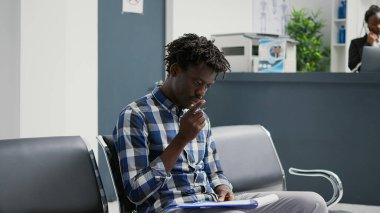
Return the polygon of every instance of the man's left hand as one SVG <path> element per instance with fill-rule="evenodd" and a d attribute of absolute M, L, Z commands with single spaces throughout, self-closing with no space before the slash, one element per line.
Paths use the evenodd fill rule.
<path fill-rule="evenodd" d="M 234 195 L 230 188 L 226 185 L 219 185 L 214 189 L 216 193 L 218 196 L 218 202 L 220 202 L 234 200 Z"/>

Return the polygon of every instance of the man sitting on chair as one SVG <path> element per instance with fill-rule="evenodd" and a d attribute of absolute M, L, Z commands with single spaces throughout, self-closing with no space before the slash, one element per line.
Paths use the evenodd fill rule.
<path fill-rule="evenodd" d="M 167 78 L 162 85 L 157 87 L 150 93 L 131 103 L 123 109 L 119 116 L 113 134 L 123 177 L 124 187 L 131 201 L 136 204 L 138 212 L 163 212 L 168 207 L 183 203 L 190 203 L 202 201 L 212 201 L 219 202 L 240 199 L 253 198 L 267 194 L 277 194 L 280 200 L 256 210 L 253 212 L 282 212 L 323 213 L 327 212 L 327 207 L 322 197 L 313 192 L 276 192 L 252 193 L 234 196 L 232 185 L 224 175 L 216 148 L 217 142 L 213 140 L 209 118 L 201 108 L 206 102 L 203 98 L 210 86 L 214 84 L 218 74 L 224 74 L 231 67 L 221 51 L 211 41 L 193 34 L 186 34 L 166 46 L 167 54 L 165 58 Z M 197 210 L 197 212 L 240 212 L 240 210 L 228 209 L 217 209 Z M 180 209 L 174 209 L 167 212 L 188 212 L 188 210 Z"/>

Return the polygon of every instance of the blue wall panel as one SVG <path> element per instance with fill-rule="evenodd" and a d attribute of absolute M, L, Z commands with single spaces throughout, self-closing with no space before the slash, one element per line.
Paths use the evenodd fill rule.
<path fill-rule="evenodd" d="M 111 134 L 118 115 L 122 108 L 132 101 L 147 93 L 149 89 L 153 88 L 155 82 L 163 79 L 164 73 L 164 65 L 163 61 L 164 57 L 165 27 L 165 0 L 148 0 L 144 1 L 144 14 L 138 14 L 128 13 L 122 14 L 122 0 L 112 1 L 98 0 L 99 54 L 99 134 Z"/>

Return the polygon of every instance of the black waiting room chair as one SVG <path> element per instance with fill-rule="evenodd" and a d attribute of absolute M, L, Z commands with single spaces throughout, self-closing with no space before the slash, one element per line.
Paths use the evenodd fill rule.
<path fill-rule="evenodd" d="M 64 137 L 55 137 L 31 138 L 0 140 L 0 212 L 16 212 L 21 213 L 28 212 L 49 213 L 56 212 L 69 213 L 73 212 L 86 213 L 108 212 L 107 204 L 98 174 L 96 162 L 92 151 L 88 149 L 83 139 L 78 136 L 66 136 Z"/>
<path fill-rule="evenodd" d="M 280 160 L 270 134 L 269 131 L 260 125 L 232 125 L 228 126 L 213 127 L 212 131 L 223 167 L 225 174 L 229 179 L 234 187 L 235 193 L 266 191 L 286 191 L 286 177 Z M 333 193 L 331 197 L 326 203 L 329 209 L 340 201 L 343 195 L 343 186 L 341 181 L 337 175 L 331 171 L 318 169 L 319 170 L 306 170 L 290 168 L 289 173 L 294 175 L 326 178 L 332 185 Z M 337 213 L 342 211 L 329 211 Z"/>
<path fill-rule="evenodd" d="M 124 189 L 120 167 L 118 157 L 113 139 L 111 135 L 107 135 L 103 136 L 97 136 L 98 144 L 99 169 L 103 180 L 105 192 L 107 198 L 107 202 L 116 202 L 119 206 L 120 212 L 135 212 L 136 208 L 135 204 L 130 202 Z"/>

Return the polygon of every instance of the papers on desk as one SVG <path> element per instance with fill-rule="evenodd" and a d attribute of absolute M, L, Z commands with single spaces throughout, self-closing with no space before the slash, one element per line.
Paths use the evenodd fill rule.
<path fill-rule="evenodd" d="M 267 205 L 276 201 L 279 199 L 277 195 L 273 194 L 272 194 L 261 197 L 252 199 L 244 200 L 237 200 L 221 202 L 206 201 L 202 202 L 192 203 L 186 203 L 175 206 L 172 206 L 165 209 L 166 210 L 182 208 L 246 208 L 250 209 L 259 208 L 263 206 Z"/>

